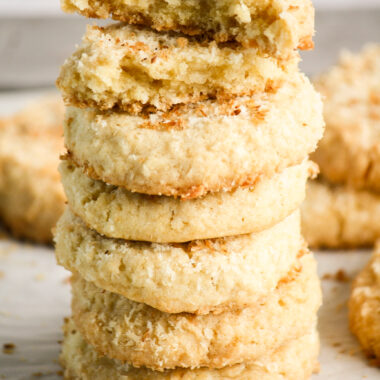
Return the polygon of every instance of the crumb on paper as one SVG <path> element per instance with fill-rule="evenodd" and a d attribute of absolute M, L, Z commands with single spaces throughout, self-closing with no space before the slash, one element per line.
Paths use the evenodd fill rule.
<path fill-rule="evenodd" d="M 343 310 L 347 305 L 347 302 L 343 302 L 339 304 L 336 306 L 336 311 L 339 312 Z"/>
<path fill-rule="evenodd" d="M 327 273 L 322 276 L 322 280 L 331 280 L 343 283 L 346 283 L 350 281 L 350 279 L 349 277 L 343 269 L 339 269 L 336 273 L 332 274 L 331 273 Z"/>
<path fill-rule="evenodd" d="M 36 281 L 40 282 L 44 280 L 45 280 L 45 274 L 41 273 L 37 274 L 36 274 L 34 278 L 35 278 Z"/>
<path fill-rule="evenodd" d="M 333 342 L 332 345 L 334 347 L 340 347 L 341 345 L 341 343 L 339 342 Z"/>
<path fill-rule="evenodd" d="M 13 354 L 13 351 L 14 353 L 16 347 L 14 343 L 4 343 L 3 346 L 3 353 L 6 354 Z"/>
<path fill-rule="evenodd" d="M 55 373 L 59 376 L 63 376 L 64 375 L 63 370 L 59 370 Z"/>
<path fill-rule="evenodd" d="M 0 271 L 0 279 L 4 278 L 5 277 L 5 273 L 2 271 Z"/>
<path fill-rule="evenodd" d="M 347 354 L 352 357 L 356 355 L 362 350 L 359 348 L 343 348 L 338 352 L 341 354 Z"/>
<path fill-rule="evenodd" d="M 71 276 L 68 276 L 62 280 L 62 283 L 65 284 L 70 284 L 71 282 Z"/>

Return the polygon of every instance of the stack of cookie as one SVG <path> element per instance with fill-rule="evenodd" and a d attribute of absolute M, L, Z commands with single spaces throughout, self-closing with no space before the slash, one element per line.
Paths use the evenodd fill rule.
<path fill-rule="evenodd" d="M 326 133 L 312 158 L 320 165 L 321 176 L 317 182 L 312 182 L 308 185 L 307 196 L 302 210 L 303 230 L 307 241 L 314 247 L 344 248 L 373 245 L 380 236 L 380 224 L 379 220 L 380 206 L 380 53 L 380 45 L 371 44 L 366 46 L 361 52 L 355 54 L 347 52 L 342 54 L 339 64 L 329 70 L 315 81 L 317 88 L 324 96 L 324 114 L 326 122 Z"/>
<path fill-rule="evenodd" d="M 308 160 L 323 132 L 320 98 L 310 83 L 298 70 L 299 57 L 296 47 L 310 47 L 313 30 L 313 9 L 309 1 L 204 1 L 177 2 L 153 0 L 147 2 L 123 1 L 84 1 L 67 0 L 62 3 L 65 10 L 78 12 L 87 16 L 111 17 L 128 23 L 104 27 L 89 27 L 80 47 L 64 64 L 58 82 L 68 107 L 65 124 L 65 141 L 68 152 L 60 168 L 69 206 L 57 226 L 56 251 L 58 262 L 72 272 L 72 318 L 65 326 L 65 339 L 61 358 L 67 379 L 307 379 L 315 368 L 318 352 L 316 314 L 321 302 L 320 288 L 313 257 L 307 250 L 301 236 L 299 208 L 304 196 L 306 181 L 315 168 Z"/>

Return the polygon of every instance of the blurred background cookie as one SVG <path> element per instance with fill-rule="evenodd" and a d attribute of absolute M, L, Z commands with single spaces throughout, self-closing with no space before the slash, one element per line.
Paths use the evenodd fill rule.
<path fill-rule="evenodd" d="M 351 331 L 356 335 L 364 351 L 369 358 L 373 360 L 374 365 L 380 365 L 380 270 L 380 244 L 377 243 L 375 251 L 372 256 L 366 267 L 362 270 L 353 283 L 352 290 L 349 302 L 349 318 Z"/>
<path fill-rule="evenodd" d="M 342 248 L 372 245 L 380 235 L 380 230 L 377 218 L 380 201 L 380 45 L 371 44 L 364 47 L 360 53 L 355 54 L 347 52 L 343 53 L 338 64 L 315 80 L 315 85 L 324 98 L 324 116 L 326 123 L 325 134 L 312 158 L 320 167 L 320 177 L 323 181 L 309 185 L 306 200 L 303 207 L 303 230 L 309 243 L 314 247 Z"/>
<path fill-rule="evenodd" d="M 12 116 L 0 120 L 0 220 L 16 237 L 24 238 L 41 243 L 49 243 L 52 238 L 52 229 L 63 210 L 65 199 L 57 168 L 59 160 L 59 156 L 63 151 L 62 129 L 64 108 L 60 99 L 56 95 L 51 95 L 31 104 L 27 108 Z"/>

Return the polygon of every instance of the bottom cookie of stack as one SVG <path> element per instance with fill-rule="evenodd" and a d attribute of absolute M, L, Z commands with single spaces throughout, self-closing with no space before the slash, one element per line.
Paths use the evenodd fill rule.
<path fill-rule="evenodd" d="M 188 313 L 169 314 L 165 313 L 141 303 L 133 302 L 122 296 L 99 288 L 75 275 L 72 282 L 72 306 L 73 318 L 81 334 L 99 352 L 109 357 L 128 362 L 136 367 L 144 366 L 159 371 L 178 367 L 189 368 L 202 367 L 219 368 L 243 362 L 252 362 L 290 341 L 306 334 L 315 323 L 317 311 L 321 303 L 321 295 L 319 281 L 316 272 L 316 264 L 312 255 L 308 253 L 302 256 L 288 275 L 279 282 L 276 289 L 251 306 L 238 310 L 227 310 L 218 314 L 196 315 Z"/>
<path fill-rule="evenodd" d="M 257 361 L 247 364 L 240 364 L 220 369 L 201 368 L 192 370 L 182 369 L 167 370 L 162 372 L 153 371 L 143 367 L 135 368 L 118 360 L 114 360 L 98 354 L 81 336 L 72 320 L 68 320 L 64 328 L 65 337 L 60 361 L 64 368 L 64 380 L 111 380 L 115 379 L 134 380 L 159 380 L 164 379 L 181 380 L 214 380 L 218 379 L 263 380 L 308 379 L 314 371 L 318 369 L 317 357 L 319 352 L 319 341 L 318 334 L 314 328 L 307 334 L 286 344 L 276 351 L 263 356 Z"/>

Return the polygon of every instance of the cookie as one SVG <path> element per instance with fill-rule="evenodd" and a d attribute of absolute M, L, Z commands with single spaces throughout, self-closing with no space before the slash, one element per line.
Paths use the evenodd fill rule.
<path fill-rule="evenodd" d="M 380 245 L 378 244 L 370 261 L 355 280 L 353 284 L 349 302 L 349 317 L 351 330 L 357 337 L 362 347 L 369 358 L 374 359 L 380 364 Z"/>
<path fill-rule="evenodd" d="M 93 180 L 85 175 L 82 170 L 69 161 L 61 161 L 60 171 L 64 188 L 72 211 L 77 215 L 89 226 L 105 236 L 122 239 L 164 243 L 173 242 L 185 242 L 193 240 L 214 238 L 262 231 L 274 225 L 296 210 L 304 199 L 306 182 L 309 175 L 314 172 L 315 167 L 308 162 L 287 169 L 271 178 L 263 178 L 250 188 L 240 188 L 230 192 L 211 193 L 201 198 L 183 200 L 165 196 L 152 196 L 130 192 L 120 187 L 108 185 L 101 181 Z"/>
<path fill-rule="evenodd" d="M 169 370 L 162 372 L 155 372 L 143 367 L 135 368 L 125 363 L 99 355 L 81 336 L 73 322 L 69 320 L 64 327 L 64 341 L 60 361 L 64 369 L 64 380 L 114 380 L 118 379 L 129 380 L 162 380 L 166 379 L 173 380 L 240 380 L 244 379 L 255 380 L 287 380 L 292 379 L 307 380 L 318 367 L 317 357 L 319 352 L 319 343 L 318 334 L 314 329 L 307 334 L 281 347 L 276 351 L 261 357 L 258 361 L 247 364 L 240 364 L 220 369 L 212 369 L 204 368 L 192 370 L 182 369 Z"/>
<path fill-rule="evenodd" d="M 380 224 L 379 220 L 380 210 L 380 193 L 373 192 L 362 190 L 356 190 L 347 186 L 335 185 L 328 184 L 326 181 L 312 181 L 308 183 L 306 194 L 306 198 L 302 206 L 302 232 L 310 246 L 317 248 L 350 248 L 368 246 L 373 245 L 376 239 L 380 238 Z"/>
<path fill-rule="evenodd" d="M 63 65 L 57 83 L 67 104 L 83 107 L 95 107 L 102 110 L 115 108 L 134 113 L 157 110 L 166 111 L 175 105 L 182 103 L 192 103 L 211 98 L 222 100 L 264 91 L 298 72 L 299 53 L 294 51 L 286 59 L 273 57 L 260 53 L 258 47 L 244 48 L 240 45 L 231 43 L 218 46 L 215 41 L 200 40 L 180 34 L 157 33 L 149 29 L 135 27 L 124 24 L 112 24 L 106 27 L 89 26 L 81 44 L 73 55 Z"/>
<path fill-rule="evenodd" d="M 147 115 L 133 116 L 126 113 L 111 112 L 103 113 L 94 109 L 67 108 L 65 127 L 65 143 L 71 157 L 77 164 L 86 168 L 89 176 L 111 184 L 124 187 L 130 191 L 155 195 L 179 196 L 185 198 L 199 197 L 206 193 L 234 189 L 240 186 L 253 186 L 261 176 L 269 176 L 289 166 L 302 162 L 315 148 L 323 133 L 322 105 L 320 98 L 306 77 L 300 74 L 272 91 L 222 102 L 211 100 L 195 104 L 181 106 L 166 113 L 161 112 Z"/>
<path fill-rule="evenodd" d="M 324 107 L 324 114 L 326 122 L 326 132 L 313 159 L 319 164 L 323 176 L 333 183 L 349 184 L 353 188 L 380 191 L 380 137 L 379 133 L 380 127 L 380 45 L 368 45 L 361 53 L 357 54 L 346 53 L 342 55 L 339 65 L 333 68 L 327 73 L 317 80 L 316 84 L 318 89 L 325 98 Z"/>
<path fill-rule="evenodd" d="M 61 0 L 63 10 L 70 13 L 76 12 L 91 18 L 112 18 L 132 24 L 146 25 L 158 31 L 168 30 L 182 32 L 189 35 L 205 35 L 219 42 L 234 40 L 238 41 L 246 46 L 257 46 L 263 51 L 273 54 L 285 54 L 290 53 L 298 47 L 302 49 L 309 49 L 313 47 L 312 37 L 314 33 L 314 10 L 310 0 L 278 0 L 270 1 L 228 0 L 203 2 L 199 0 L 180 2 L 161 0 L 136 1 L 126 0 L 119 1 L 111 0 L 100 1 L 96 0 L 85 1 L 77 0 Z"/>
<path fill-rule="evenodd" d="M 57 262 L 72 272 L 79 273 L 83 278 L 99 287 L 119 294 L 131 300 L 146 304 L 167 313 L 189 312 L 199 314 L 206 314 L 211 311 L 235 308 L 257 303 L 258 299 L 273 290 L 280 279 L 290 271 L 303 245 L 300 230 L 300 219 L 298 211 L 270 229 L 257 233 L 210 240 L 201 240 L 178 244 L 167 244 L 147 243 L 107 238 L 86 227 L 82 221 L 67 209 L 57 225 L 55 237 Z"/>
<path fill-rule="evenodd" d="M 59 99 L 54 96 L 50 96 L 32 104 L 13 116 L 0 120 L 0 218 L 16 237 L 24 238 L 41 243 L 51 242 L 52 236 L 51 230 L 63 211 L 65 199 L 58 171 L 59 156 L 63 149 L 62 127 L 63 121 L 63 105 Z"/>
<path fill-rule="evenodd" d="M 173 314 L 164 313 L 143 304 L 131 301 L 124 297 L 97 287 L 75 275 L 72 281 L 72 311 L 76 326 L 85 339 L 100 353 L 112 358 L 126 361 L 136 367 L 144 366 L 156 370 L 168 369 L 177 367 L 192 368 L 202 367 L 217 368 L 244 362 L 251 362 L 276 349 L 282 345 L 307 333 L 316 320 L 316 314 L 321 302 L 320 284 L 316 272 L 316 264 L 312 255 L 307 253 L 297 261 L 297 265 L 278 284 L 277 288 L 254 305 L 247 308 L 226 311 L 217 314 L 197 315 L 187 313 Z"/>

